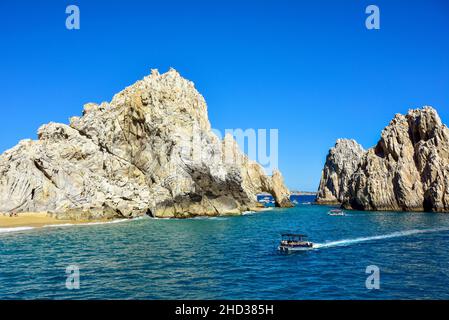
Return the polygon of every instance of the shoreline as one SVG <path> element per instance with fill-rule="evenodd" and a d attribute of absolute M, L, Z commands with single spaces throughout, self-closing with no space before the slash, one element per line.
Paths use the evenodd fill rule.
<path fill-rule="evenodd" d="M 0 231 L 8 229 L 9 230 L 13 229 L 30 228 L 42 228 L 48 226 L 69 225 L 76 225 L 92 223 L 99 223 L 112 221 L 114 220 L 81 220 L 59 219 L 51 216 L 46 212 L 27 212 L 25 213 L 18 213 L 17 216 L 12 217 L 6 214 L 0 214 Z"/>
<path fill-rule="evenodd" d="M 52 216 L 47 212 L 25 212 L 23 213 L 19 213 L 15 216 L 11 217 L 6 213 L 0 213 L 0 233 L 36 229 L 48 227 L 59 227 L 81 225 L 91 225 L 121 222 L 135 220 L 138 218 L 128 219 L 108 219 L 84 220 L 58 219 Z M 243 216 L 248 214 L 262 212 L 269 210 L 273 208 L 252 208 L 251 210 L 243 212 L 235 216 Z M 155 218 L 153 219 L 176 219 L 178 218 Z M 203 216 L 199 216 L 195 217 L 188 217 L 192 219 Z M 221 217 L 225 217 L 229 215 L 224 215 Z"/>

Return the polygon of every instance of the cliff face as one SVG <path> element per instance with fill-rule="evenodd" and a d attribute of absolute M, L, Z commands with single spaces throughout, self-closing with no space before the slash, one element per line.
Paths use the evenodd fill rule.
<path fill-rule="evenodd" d="M 222 141 L 211 131 L 205 100 L 196 90 L 193 83 L 181 77 L 174 69 L 161 75 L 155 70 L 148 76 L 114 96 L 110 103 L 84 105 L 83 117 L 70 118 L 70 125 L 51 123 L 43 126 L 38 130 L 38 141 L 24 140 L 0 156 L 0 212 L 50 211 L 60 218 L 97 218 L 130 217 L 147 214 L 159 217 L 187 217 L 201 215 L 237 214 L 255 207 L 256 194 L 260 192 L 271 192 L 280 206 L 290 206 L 287 189 L 278 174 L 271 177 L 264 174 L 263 168 L 243 155 L 230 135 Z"/>
<path fill-rule="evenodd" d="M 359 145 L 355 140 L 339 139 L 336 143 L 327 156 L 325 165 L 322 174 L 316 201 L 320 204 L 337 204 L 343 202 L 345 194 L 348 189 L 349 182 L 362 157 L 365 152 L 361 145 Z"/>
<path fill-rule="evenodd" d="M 436 111 L 428 106 L 422 109 L 412 110 L 406 115 L 397 115 L 383 131 L 380 140 L 375 148 L 371 149 L 363 158 L 351 181 L 348 192 L 348 196 L 343 205 L 348 208 L 367 210 L 424 211 L 449 212 L 449 130 L 441 121 Z"/>
<path fill-rule="evenodd" d="M 355 171 L 342 179 L 350 179 L 342 203 L 345 208 L 361 210 L 422 211 L 443 212 L 449 212 L 449 130 L 442 122 L 436 111 L 430 107 L 409 111 L 406 116 L 398 114 L 384 130 L 378 143 L 374 148 L 368 150 L 361 158 Z"/>

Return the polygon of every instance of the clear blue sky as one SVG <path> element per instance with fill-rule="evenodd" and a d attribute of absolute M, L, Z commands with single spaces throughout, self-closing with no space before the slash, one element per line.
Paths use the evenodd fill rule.
<path fill-rule="evenodd" d="M 326 154 L 337 138 L 354 138 L 365 147 L 374 146 L 382 129 L 397 112 L 404 113 L 410 108 L 428 104 L 436 107 L 445 123 L 449 123 L 449 1 L 393 1 L 316 1 L 281 0 L 271 1 L 188 1 L 94 1 L 39 1 L 1 0 L 0 5 L 0 107 L 0 152 L 8 149 L 24 138 L 36 138 L 36 130 L 41 124 L 53 121 L 67 123 L 70 116 L 80 115 L 83 103 L 109 101 L 113 94 L 146 75 L 152 67 L 164 72 L 171 66 L 193 81 L 208 103 L 210 120 L 214 128 L 279 128 L 279 165 L 291 189 L 316 190 Z M 70 31 L 65 28 L 65 7 L 70 4 L 79 5 L 81 12 L 81 30 Z M 370 4 L 379 5 L 381 13 L 381 30 L 375 31 L 365 29 L 365 7 Z"/>

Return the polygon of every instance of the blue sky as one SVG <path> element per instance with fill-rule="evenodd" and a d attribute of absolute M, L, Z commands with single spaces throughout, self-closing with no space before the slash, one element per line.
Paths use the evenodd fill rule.
<path fill-rule="evenodd" d="M 408 109 L 428 104 L 436 107 L 445 123 L 449 123 L 449 0 L 396 1 L 316 1 L 281 0 L 271 1 L 180 1 L 38 1 L 2 0 L 0 4 L 0 108 L 0 152 L 8 149 L 24 138 L 36 138 L 36 130 L 42 124 L 52 121 L 67 123 L 70 116 L 81 114 L 83 103 L 109 101 L 115 93 L 149 73 L 150 68 L 157 68 L 162 72 L 173 66 L 185 77 L 193 81 L 208 103 L 210 120 L 214 128 L 279 128 L 279 165 L 291 189 L 316 190 L 327 151 L 338 138 L 354 138 L 366 148 L 376 144 L 382 129 L 396 113 L 405 113 Z M 70 31 L 65 28 L 65 7 L 70 4 L 78 5 L 81 12 L 81 30 Z M 381 30 L 365 29 L 365 9 L 371 3 L 380 7 Z"/>

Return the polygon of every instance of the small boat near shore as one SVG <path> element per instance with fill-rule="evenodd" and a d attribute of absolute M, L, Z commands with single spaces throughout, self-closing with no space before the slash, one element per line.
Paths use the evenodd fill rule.
<path fill-rule="evenodd" d="M 262 205 L 265 207 L 274 207 L 275 205 L 275 201 L 273 197 L 271 196 L 261 196 L 263 197 L 258 197 L 257 201 Z"/>
<path fill-rule="evenodd" d="M 302 234 L 282 234 L 282 239 L 278 248 L 281 252 L 298 251 L 310 250 L 313 249 L 314 245 L 312 242 L 304 240 L 308 237 L 307 236 Z"/>
<path fill-rule="evenodd" d="M 333 209 L 328 212 L 328 215 L 333 216 L 345 216 L 346 214 L 343 210 L 339 209 Z"/>

